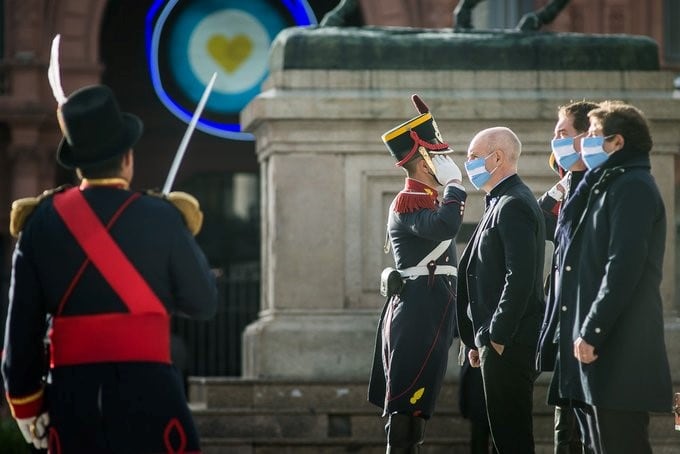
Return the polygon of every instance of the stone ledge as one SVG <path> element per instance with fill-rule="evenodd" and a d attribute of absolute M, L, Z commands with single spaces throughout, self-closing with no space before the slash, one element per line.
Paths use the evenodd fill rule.
<path fill-rule="evenodd" d="M 605 99 L 620 99 L 632 103 L 645 112 L 649 121 L 676 121 L 680 119 L 679 100 L 672 99 L 669 91 L 643 91 L 611 88 L 605 91 L 587 90 L 544 90 L 523 92 L 511 89 L 485 89 L 480 91 L 442 90 L 436 91 L 409 87 L 399 91 L 367 92 L 365 96 L 359 98 L 355 93 L 332 90 L 272 90 L 253 99 L 241 112 L 240 117 L 244 130 L 255 132 L 265 122 L 274 134 L 263 146 L 270 147 L 276 143 L 277 150 L 289 143 L 293 152 L 300 143 L 310 142 L 315 143 L 322 142 L 346 146 L 349 140 L 368 139 L 379 149 L 379 135 L 394 123 L 416 115 L 415 110 L 409 100 L 410 93 L 418 93 L 425 99 L 440 125 L 443 120 L 468 121 L 498 120 L 512 114 L 512 121 L 529 121 L 544 120 L 554 123 L 557 107 L 575 99 L 590 99 L 598 101 Z M 376 122 L 368 125 L 378 128 L 372 137 L 367 134 L 365 125 L 360 122 Z M 310 129 L 326 130 L 324 135 L 309 134 Z"/>
<path fill-rule="evenodd" d="M 570 69 L 589 70 L 659 70 L 658 44 L 647 36 L 538 32 L 523 32 L 504 30 L 457 32 L 447 29 L 426 29 L 369 26 L 365 27 L 320 27 L 288 28 L 279 33 L 272 45 L 269 70 L 291 69 L 419 69 L 423 70 L 460 69 L 526 70 L 531 69 L 560 70 Z"/>
<path fill-rule="evenodd" d="M 586 89 L 649 93 L 653 96 L 664 96 L 670 98 L 674 88 L 673 83 L 676 73 L 670 70 L 656 71 L 625 70 L 619 71 L 611 71 L 570 69 L 558 71 L 534 69 L 526 70 L 510 70 L 496 71 L 483 69 L 471 70 L 407 70 L 373 69 L 354 70 L 334 69 L 288 69 L 272 71 L 263 86 L 263 91 L 274 89 L 290 90 L 297 89 L 331 90 L 337 94 L 359 90 L 379 88 L 381 92 L 395 91 L 400 94 L 405 88 L 427 90 L 435 94 L 454 91 L 507 90 L 519 90 L 523 95 L 527 91 L 554 91 L 560 93 L 566 90 L 581 90 Z"/>

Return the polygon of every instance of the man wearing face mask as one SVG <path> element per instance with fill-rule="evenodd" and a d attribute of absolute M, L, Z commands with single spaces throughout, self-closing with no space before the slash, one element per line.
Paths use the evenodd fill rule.
<path fill-rule="evenodd" d="M 597 444 L 595 452 L 611 454 L 651 454 L 648 430 L 650 412 L 668 412 L 672 405 L 671 379 L 664 340 L 664 323 L 660 290 L 665 242 L 666 218 L 664 204 L 651 172 L 650 155 L 652 140 L 646 119 L 637 108 L 620 102 L 606 101 L 589 113 L 590 125 L 587 137 L 582 139 L 582 158 L 589 170 L 564 205 L 558 223 L 556 242 L 562 253 L 558 256 L 557 269 L 560 288 L 556 302 L 560 306 L 559 329 L 559 353 L 552 386 L 558 387 L 560 398 L 585 402 L 595 416 L 587 422 Z"/>
<path fill-rule="evenodd" d="M 569 198 L 585 173 L 586 167 L 580 157 L 580 139 L 586 135 L 589 125 L 588 112 L 599 106 L 594 102 L 580 101 L 561 106 L 558 111 L 558 120 L 554 129 L 554 137 L 551 143 L 552 152 L 550 158 L 551 167 L 563 178 L 541 197 L 538 202 L 544 213 L 546 225 L 546 239 L 554 243 L 556 222 L 563 202 Z M 587 421 L 587 414 L 583 403 L 560 399 L 556 387 L 551 387 L 548 393 L 548 403 L 555 406 L 554 454 L 571 454 L 592 453 Z M 560 251 L 556 250 L 553 255 L 550 272 L 546 281 L 546 305 L 537 354 L 537 371 L 554 371 L 557 353 L 557 340 L 560 332 L 557 328 L 560 312 L 555 301 L 559 286 L 556 282 L 555 264 Z"/>
<path fill-rule="evenodd" d="M 471 366 L 481 368 L 490 427 L 494 444 L 499 453 L 530 454 L 534 452 L 532 412 L 534 382 L 537 376 L 534 365 L 536 348 L 543 311 L 543 270 L 545 243 L 545 221 L 534 195 L 517 174 L 517 165 L 522 145 L 513 131 L 504 127 L 493 127 L 477 133 L 469 145 L 465 167 L 473 186 L 486 192 L 486 209 L 461 257 L 458 290 L 457 318 L 461 340 L 470 350 L 468 356 Z"/>
<path fill-rule="evenodd" d="M 447 367 L 448 352 L 455 334 L 455 318 L 456 252 L 454 239 L 462 223 L 466 193 L 461 183 L 462 172 L 447 154 L 454 151 L 444 142 L 431 113 L 415 94 L 413 100 L 421 114 L 383 134 L 382 138 L 390 153 L 407 174 L 404 189 L 394 198 L 389 210 L 385 253 L 392 248 L 396 269 L 386 267 L 381 280 L 381 292 L 386 298 L 377 333 L 375 352 L 367 400 L 383 409 L 383 416 L 387 416 L 387 453 L 417 453 L 424 438 L 425 423 L 433 413 Z M 439 200 L 437 188 L 443 186 L 443 197 Z"/>

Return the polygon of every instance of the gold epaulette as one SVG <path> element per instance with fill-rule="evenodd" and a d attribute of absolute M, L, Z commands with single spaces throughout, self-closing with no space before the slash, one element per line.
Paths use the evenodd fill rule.
<path fill-rule="evenodd" d="M 195 197 L 188 193 L 180 191 L 174 191 L 164 195 L 160 193 L 151 191 L 147 191 L 147 194 L 167 199 L 170 202 L 179 210 L 189 231 L 195 236 L 200 232 L 203 221 L 203 215 L 198 201 Z"/>
<path fill-rule="evenodd" d="M 42 200 L 53 194 L 61 191 L 68 187 L 67 185 L 63 185 L 56 188 L 45 190 L 43 193 L 36 197 L 28 197 L 15 200 L 11 206 L 10 221 L 9 230 L 11 235 L 16 238 L 22 230 L 27 220 Z"/>

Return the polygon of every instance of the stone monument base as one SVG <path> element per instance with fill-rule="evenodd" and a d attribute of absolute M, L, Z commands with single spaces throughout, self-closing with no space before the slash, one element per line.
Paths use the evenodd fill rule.
<path fill-rule="evenodd" d="M 673 73 L 658 70 L 658 46 L 646 37 L 560 35 L 540 33 L 485 33 L 459 34 L 447 30 L 339 29 L 330 27 L 285 30 L 272 46 L 271 72 L 262 92 L 240 114 L 244 128 L 255 135 L 262 180 L 262 314 L 244 333 L 244 377 L 367 379 L 373 357 L 374 338 L 384 299 L 379 295 L 378 282 L 382 269 L 393 264 L 392 256 L 383 253 L 386 219 L 390 203 L 403 184 L 404 176 L 380 139 L 381 134 L 417 114 L 409 97 L 418 92 L 431 109 L 442 134 L 456 152 L 452 155 L 461 168 L 470 139 L 481 129 L 500 125 L 512 128 L 524 144 L 518 172 L 538 197 L 558 180 L 547 164 L 558 107 L 574 100 L 620 99 L 639 107 L 648 117 L 653 135 L 652 170 L 665 202 L 668 222 L 662 289 L 669 355 L 674 381 L 680 383 L 680 326 L 675 299 L 675 156 L 680 148 L 680 99 L 673 99 Z M 463 228 L 455 240 L 460 252 L 483 212 L 484 196 L 465 180 L 468 196 Z"/>

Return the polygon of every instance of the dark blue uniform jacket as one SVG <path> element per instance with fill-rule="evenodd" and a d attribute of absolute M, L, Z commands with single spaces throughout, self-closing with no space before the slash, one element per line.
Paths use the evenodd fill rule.
<path fill-rule="evenodd" d="M 456 278 L 452 276 L 435 275 L 407 279 L 401 293 L 389 299 L 385 304 L 378 329 L 373 367 L 369 389 L 369 401 L 382 408 L 386 415 L 396 412 L 428 418 L 432 415 L 447 367 L 448 352 L 455 334 L 455 294 Z M 411 197 L 401 192 L 389 215 L 388 226 L 396 267 L 400 270 L 415 266 L 444 240 L 453 240 L 461 225 L 466 194 L 464 190 L 447 185 L 441 204 L 406 212 L 398 212 L 401 197 Z M 452 241 L 447 250 L 434 260 L 437 265 L 457 266 L 455 241 Z M 436 197 L 436 191 L 412 180 L 407 179 L 407 189 L 428 191 Z"/>
<path fill-rule="evenodd" d="M 48 363 L 44 342 L 51 318 L 55 315 L 59 302 L 87 257 L 54 209 L 52 197 L 47 197 L 36 208 L 26 223 L 15 247 L 2 372 L 9 398 L 41 399 L 51 418 L 50 447 L 57 452 L 124 452 L 128 453 L 167 452 L 167 446 L 184 447 L 187 452 L 198 451 L 198 439 L 186 402 L 181 378 L 172 365 L 152 362 L 102 362 L 54 367 L 50 371 L 44 399 L 42 393 Z M 172 204 L 158 197 L 143 194 L 127 207 L 110 229 L 111 236 L 158 297 L 169 313 L 207 319 L 215 313 L 217 301 L 215 280 L 204 255 L 187 229 L 179 212 Z M 81 276 L 60 312 L 63 317 L 125 312 L 127 308 L 91 263 L 83 268 Z M 83 195 L 105 225 L 129 195 L 130 191 L 106 186 L 84 188 Z"/>

